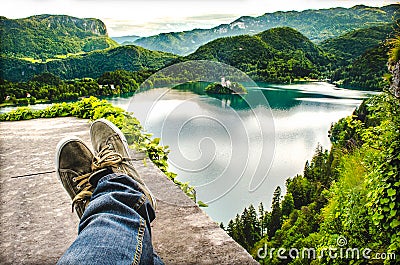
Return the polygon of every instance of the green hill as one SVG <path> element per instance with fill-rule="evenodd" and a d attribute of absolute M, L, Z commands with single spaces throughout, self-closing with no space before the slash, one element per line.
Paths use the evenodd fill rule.
<path fill-rule="evenodd" d="M 394 37 L 395 32 L 399 30 L 398 25 L 390 23 L 388 24 L 360 30 L 356 30 L 335 38 L 323 42 L 320 47 L 329 52 L 333 63 L 333 73 L 328 75 L 332 80 L 340 86 L 361 89 L 378 89 L 380 90 L 388 85 L 388 81 L 382 77 L 389 75 L 387 65 L 389 47 L 386 44 L 386 40 Z"/>
<path fill-rule="evenodd" d="M 320 47 L 326 51 L 334 55 L 336 61 L 338 61 L 338 65 L 342 65 L 350 63 L 350 62 L 363 54 L 368 50 L 377 47 L 381 42 L 386 40 L 394 31 L 395 25 L 391 23 L 381 25 L 368 28 L 355 30 L 338 37 L 329 39 L 321 43 Z"/>
<path fill-rule="evenodd" d="M 335 8 L 315 10 L 307 10 L 300 12 L 295 11 L 267 13 L 258 17 L 243 16 L 228 24 L 223 24 L 210 29 L 196 29 L 189 31 L 179 32 L 163 33 L 153 36 L 141 38 L 135 41 L 135 44 L 152 50 L 157 50 L 169 52 L 181 55 L 186 55 L 191 53 L 201 46 L 217 38 L 247 34 L 255 34 L 272 28 L 281 27 L 290 27 L 297 30 L 316 43 L 335 37 L 356 29 L 378 26 L 384 23 L 388 23 L 399 18 L 400 4 L 394 4 L 379 8 L 361 5 L 350 8 Z"/>
<path fill-rule="evenodd" d="M 11 57 L 18 58 L 27 58 L 44 60 L 50 58 L 83 52 L 87 52 L 119 46 L 117 43 L 108 37 L 106 27 L 103 22 L 98 19 L 88 18 L 82 19 L 64 15 L 38 15 L 20 19 L 8 19 L 4 17 L 0 17 L 1 54 Z"/>
<path fill-rule="evenodd" d="M 191 60 L 213 60 L 225 63 L 235 67 L 245 72 L 257 81 L 276 82 L 287 82 L 294 79 L 308 77 L 315 78 L 320 74 L 319 69 L 328 62 L 321 49 L 314 44 L 303 35 L 295 30 L 290 28 L 277 28 L 268 30 L 254 36 L 245 35 L 239 36 L 220 38 L 200 47 L 197 51 L 185 58 Z"/>
<path fill-rule="evenodd" d="M 380 45 L 368 50 L 363 54 L 348 65 L 340 68 L 335 71 L 332 76 L 332 81 L 343 87 L 349 88 L 362 89 L 381 90 L 389 85 L 388 81 L 383 78 L 388 72 L 387 64 L 389 47 L 382 42 Z"/>
<path fill-rule="evenodd" d="M 312 62 L 321 65 L 326 64 L 327 62 L 326 56 L 322 50 L 301 33 L 291 28 L 284 27 L 267 30 L 256 35 L 258 37 L 263 41 L 277 50 L 281 52 L 289 52 L 299 50 L 303 51 L 306 57 Z"/>
<path fill-rule="evenodd" d="M 173 62 L 177 56 L 172 54 L 168 54 L 163 52 L 152 51 L 136 46 L 122 46 L 116 48 L 99 51 L 95 51 L 81 55 L 71 56 L 65 59 L 55 60 L 49 61 L 45 63 L 34 63 L 19 59 L 4 57 L 0 57 L 0 77 L 6 80 L 13 81 L 25 81 L 30 79 L 34 76 L 41 73 L 48 72 L 65 79 L 81 78 L 86 77 L 96 78 L 100 76 L 105 72 L 113 71 L 118 69 L 130 71 L 149 70 L 157 70 Z"/>

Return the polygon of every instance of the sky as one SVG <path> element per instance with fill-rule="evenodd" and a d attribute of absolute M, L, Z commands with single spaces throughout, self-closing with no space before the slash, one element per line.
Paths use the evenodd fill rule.
<path fill-rule="evenodd" d="M 351 7 L 355 5 L 362 4 L 369 6 L 382 6 L 398 2 L 397 0 L 279 0 L 155 0 L 2 0 L 0 15 L 9 18 L 20 18 L 42 14 L 58 14 L 69 15 L 81 18 L 100 18 L 106 25 L 110 36 L 119 36 L 130 35 L 149 36 L 164 32 L 190 30 L 196 28 L 210 28 L 225 23 L 229 23 L 241 16 L 258 16 L 268 12 L 314 9 L 337 7 Z"/>

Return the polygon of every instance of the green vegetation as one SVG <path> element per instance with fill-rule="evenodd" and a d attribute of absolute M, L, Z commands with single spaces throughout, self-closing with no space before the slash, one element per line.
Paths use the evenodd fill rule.
<path fill-rule="evenodd" d="M 382 25 L 366 28 L 351 31 L 345 34 L 335 38 L 331 38 L 323 42 L 319 45 L 324 51 L 329 52 L 335 62 L 335 67 L 339 66 L 343 66 L 349 64 L 369 50 L 375 48 L 383 42 L 390 37 L 393 32 L 396 25 L 392 23 L 387 23 Z"/>
<path fill-rule="evenodd" d="M 167 146 L 159 146 L 160 138 L 151 139 L 151 134 L 144 133 L 139 121 L 129 113 L 120 108 L 116 107 L 104 100 L 100 100 L 94 97 L 89 97 L 73 103 L 56 103 L 42 110 L 35 111 L 28 107 L 21 107 L 8 113 L 0 114 L 0 121 L 12 121 L 25 120 L 37 118 L 47 118 L 73 116 L 75 117 L 94 120 L 101 118 L 105 118 L 109 120 L 122 130 L 127 139 L 129 145 L 137 151 L 145 152 L 154 164 L 163 172 L 191 198 L 196 201 L 195 190 L 187 183 L 182 183 L 175 179 L 176 174 L 168 171 L 168 166 L 167 162 L 169 150 Z M 206 205 L 198 200 L 199 205 L 206 208 Z"/>
<path fill-rule="evenodd" d="M 213 41 L 201 47 L 194 53 L 186 57 L 187 60 L 213 60 L 225 63 L 235 67 L 243 71 L 256 81 L 273 82 L 289 82 L 292 80 L 306 78 L 317 78 L 321 76 L 321 70 L 326 63 L 327 65 L 327 60 L 322 50 L 300 33 L 290 28 L 278 28 L 268 30 L 254 36 L 245 35 L 241 36 L 222 38 Z"/>
<path fill-rule="evenodd" d="M 398 257 L 393 258 L 393 253 L 397 255 L 400 248 L 400 196 L 399 192 L 400 178 L 400 100 L 387 91 L 366 100 L 354 111 L 353 115 L 342 119 L 332 126 L 329 133 L 332 144 L 331 150 L 327 151 L 318 146 L 311 162 L 306 162 L 303 173 L 286 181 L 286 194 L 281 201 L 281 187 L 277 188 L 273 196 L 271 211 L 265 211 L 261 203 L 257 214 L 251 205 L 227 225 L 226 231 L 263 264 L 364 264 L 368 263 L 379 264 L 398 264 Z M 336 254 L 340 255 L 340 246 L 345 250 L 343 258 L 332 258 L 325 249 L 334 248 Z M 325 255 L 321 258 L 313 258 L 312 253 L 307 252 L 303 258 L 301 250 L 314 248 L 317 257 L 325 250 Z M 376 253 L 387 253 L 385 260 L 374 260 Z M 371 260 L 364 259 L 361 252 L 367 248 L 372 250 L 368 254 Z M 279 254 L 288 258 L 279 260 L 277 251 L 280 247 L 286 249 Z M 398 36 L 395 45 L 390 54 L 396 53 L 399 48 Z M 344 237 L 348 243 L 339 246 L 337 240 Z M 288 253 L 291 248 L 299 249 L 299 253 Z M 265 245 L 269 252 L 258 255 L 260 249 L 265 250 Z M 356 247 L 360 250 L 359 256 L 352 252 Z M 352 250 L 351 256 L 346 256 L 348 247 Z M 299 255 L 297 259 L 289 255 Z M 272 249 L 277 250 L 270 255 Z M 393 72 L 400 71 L 397 67 Z"/>
<path fill-rule="evenodd" d="M 183 57 L 161 52 L 151 51 L 135 46 L 124 46 L 93 51 L 87 53 L 83 51 L 70 51 L 75 53 L 58 54 L 44 62 L 24 56 L 24 60 L 10 53 L 4 52 L 0 57 L 0 78 L 14 82 L 29 81 L 36 75 L 48 72 L 67 80 L 89 78 L 98 79 L 103 73 L 122 69 L 128 71 L 156 71 L 180 61 L 193 60 L 213 60 L 229 64 L 245 72 L 256 81 L 279 83 L 288 83 L 298 80 L 330 79 L 340 86 L 350 87 L 360 89 L 374 89 L 387 86 L 388 82 L 380 77 L 387 73 L 386 60 L 386 53 L 388 48 L 381 43 L 398 27 L 390 23 L 378 23 L 378 24 L 348 32 L 341 36 L 324 41 L 321 45 L 317 46 L 301 33 L 289 27 L 273 28 L 252 36 L 245 35 L 233 37 L 220 38 L 204 45 L 191 55 Z M 393 5 L 382 9 L 370 9 L 366 11 L 364 7 L 360 7 L 350 10 L 363 13 L 367 18 L 370 11 L 376 15 L 378 10 L 386 15 L 393 12 Z M 71 23 L 81 22 L 65 16 L 38 16 L 29 19 L 36 21 L 57 21 L 64 18 Z M 64 25 L 54 24 L 54 34 L 60 35 Z M 5 42 L 1 44 L 7 46 L 5 51 L 15 49 L 16 43 Z M 44 40 L 37 39 L 38 45 Z M 28 37 L 30 27 L 25 32 Z M 156 80 L 160 85 L 163 80 Z M 79 38 L 87 36 L 82 33 Z M 94 32 L 102 32 L 99 28 Z M 343 10 L 336 10 L 339 14 Z M 33 22 L 32 27 L 36 27 Z M 99 93 L 93 95 L 103 95 Z"/>
<path fill-rule="evenodd" d="M 210 84 L 206 87 L 205 87 L 204 91 L 208 93 L 223 94 L 245 94 L 248 92 L 247 91 L 244 86 L 239 83 L 235 82 L 233 82 L 228 86 L 223 86 L 222 84 L 218 83 L 214 83 Z"/>
<path fill-rule="evenodd" d="M 303 34 L 313 42 L 318 43 L 331 38 L 337 37 L 353 30 L 375 26 L 394 21 L 399 18 L 399 4 L 394 4 L 379 8 L 360 5 L 352 8 L 335 8 L 315 10 L 307 10 L 300 12 L 295 11 L 267 13 L 258 17 L 251 17 L 247 16 L 241 17 L 229 24 L 223 24 L 210 29 L 195 29 L 190 31 L 163 33 L 153 36 L 140 38 L 133 43 L 152 50 L 157 50 L 182 55 L 187 55 L 193 52 L 201 46 L 215 39 L 246 34 L 255 34 L 272 28 L 281 27 L 290 27 L 295 29 Z"/>
<path fill-rule="evenodd" d="M 0 64 L 2 67 L 0 70 L 0 77 L 6 80 L 13 81 L 26 81 L 30 79 L 35 75 L 40 74 L 45 72 L 49 72 L 63 79 L 86 78 L 99 78 L 103 73 L 118 70 L 134 71 L 149 70 L 157 70 L 172 63 L 176 57 L 175 55 L 151 51 L 135 46 L 122 46 L 113 49 L 109 49 L 87 53 L 81 55 L 71 56 L 61 60 L 54 60 L 44 63 L 31 63 L 23 60 L 6 57 L 0 57 Z"/>
<path fill-rule="evenodd" d="M 387 87 L 389 84 L 388 80 L 383 77 L 389 74 L 387 66 L 387 63 L 389 47 L 382 42 L 380 45 L 368 50 L 362 55 L 350 63 L 349 65 L 339 68 L 332 73 L 331 80 L 341 87 L 357 89 L 367 89 L 376 90 Z"/>
<path fill-rule="evenodd" d="M 221 38 L 202 46 L 195 52 L 184 59 L 189 60 L 214 60 L 231 65 L 243 71 L 257 81 L 280 83 L 287 83 L 298 80 L 322 79 L 327 78 L 339 86 L 350 88 L 375 90 L 388 86 L 388 81 L 382 77 L 388 74 L 386 63 L 389 48 L 386 44 L 386 39 L 391 37 L 399 26 L 389 23 L 383 25 L 350 32 L 337 38 L 327 40 L 318 47 L 300 33 L 290 28 L 276 28 L 268 30 L 253 36 L 246 35 L 233 37 Z"/>
<path fill-rule="evenodd" d="M 394 34 L 398 29 L 398 25 L 390 23 L 382 26 L 363 29 L 354 31 L 334 39 L 331 39 L 321 44 L 321 47 L 330 53 L 332 73 L 326 73 L 330 79 L 339 86 L 343 87 L 359 89 L 370 89 L 375 90 L 387 87 L 389 83 L 387 78 L 382 78 L 389 75 L 387 67 L 387 55 L 390 47 L 387 43 L 387 39 L 392 38 Z"/>
<path fill-rule="evenodd" d="M 81 52 L 89 52 L 95 50 L 100 50 L 118 46 L 118 44 L 107 36 L 107 31 L 103 22 L 97 19 L 83 19 L 62 15 L 38 15 L 20 19 L 8 19 L 0 16 L 1 54 L 9 57 L 18 58 L 26 58 L 45 60 L 49 58 L 54 58 L 59 55 L 75 54 Z"/>
<path fill-rule="evenodd" d="M 140 84 L 153 73 L 149 71 L 130 72 L 122 70 L 117 70 L 113 72 L 106 72 L 97 79 L 87 78 L 68 80 L 64 80 L 50 73 L 45 73 L 34 76 L 30 81 L 24 82 L 11 82 L 0 79 L 0 103 L 9 102 L 19 105 L 35 104 L 36 99 L 42 99 L 54 101 L 67 100 L 75 100 L 80 97 L 93 96 L 101 96 L 120 95 L 125 93 L 134 92 L 138 89 Z"/>

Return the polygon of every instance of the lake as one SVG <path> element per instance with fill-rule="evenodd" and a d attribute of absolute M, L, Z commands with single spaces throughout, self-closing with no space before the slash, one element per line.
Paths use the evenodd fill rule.
<path fill-rule="evenodd" d="M 328 133 L 331 124 L 346 116 L 350 115 L 363 99 L 375 93 L 363 91 L 340 89 L 330 84 L 321 82 L 288 85 L 274 85 L 262 84 L 247 86 L 248 95 L 208 95 L 203 92 L 205 85 L 197 83 L 181 85 L 173 89 L 161 88 L 144 91 L 129 97 L 109 98 L 110 102 L 131 112 L 140 120 L 146 131 L 161 139 L 161 144 L 170 146 L 169 162 L 170 170 L 178 174 L 178 180 L 189 183 L 196 188 L 197 199 L 209 204 L 204 210 L 214 220 L 225 224 L 238 213 L 251 204 L 257 206 L 261 201 L 268 210 L 271 204 L 273 192 L 278 185 L 285 194 L 285 179 L 302 173 L 306 161 L 311 159 L 319 142 L 326 149 L 330 148 Z M 33 105 L 37 110 L 48 105 Z M 2 108 L 0 112 L 8 111 L 13 108 Z"/>
<path fill-rule="evenodd" d="M 170 170 L 178 174 L 178 180 L 189 183 L 196 188 L 197 199 L 209 204 L 204 210 L 214 221 L 226 223 L 250 204 L 257 206 L 261 201 L 266 208 L 270 208 L 273 192 L 278 185 L 285 192 L 285 179 L 302 173 L 306 160 L 310 160 L 319 142 L 325 149 L 331 148 L 328 133 L 331 124 L 352 113 L 371 92 L 341 89 L 327 83 L 317 82 L 291 85 L 275 85 L 261 84 L 257 87 L 246 87 L 249 93 L 243 96 L 235 95 L 208 95 L 203 92 L 204 86 L 197 84 L 184 84 L 175 89 L 153 89 L 136 94 L 130 99 L 115 98 L 110 100 L 113 104 L 118 105 L 132 112 L 140 120 L 146 131 L 161 139 L 161 144 L 170 146 L 169 164 Z"/>

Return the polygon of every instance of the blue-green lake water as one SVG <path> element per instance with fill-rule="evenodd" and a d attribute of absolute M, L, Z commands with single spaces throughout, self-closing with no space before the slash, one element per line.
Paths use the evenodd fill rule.
<path fill-rule="evenodd" d="M 203 209 L 216 221 L 225 223 L 250 204 L 257 205 L 262 201 L 266 207 L 270 206 L 273 192 L 279 184 L 285 193 L 285 179 L 302 173 L 306 160 L 310 160 L 319 142 L 326 149 L 330 147 L 328 132 L 331 124 L 352 113 L 356 107 L 360 105 L 363 99 L 369 96 L 370 92 L 341 89 L 329 84 L 321 82 L 291 85 L 275 85 L 259 84 L 259 87 L 247 87 L 248 95 L 207 95 L 203 93 L 203 87 L 195 84 L 187 84 L 175 89 L 154 89 L 139 93 L 128 99 L 110 99 L 111 102 L 133 112 L 148 132 L 153 133 L 155 137 L 160 137 L 162 145 L 169 145 L 171 151 L 169 157 L 170 170 L 177 173 L 179 181 L 188 182 L 197 190 L 197 199 L 207 203 L 208 207 Z"/>

